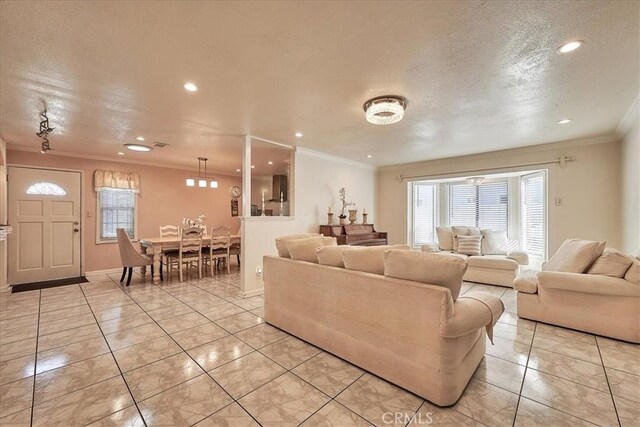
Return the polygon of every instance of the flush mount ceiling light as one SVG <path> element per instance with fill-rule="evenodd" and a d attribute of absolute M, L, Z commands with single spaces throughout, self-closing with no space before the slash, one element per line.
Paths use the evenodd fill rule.
<path fill-rule="evenodd" d="M 140 152 L 148 152 L 152 150 L 152 147 L 146 145 L 138 144 L 124 144 L 124 147 L 130 150 Z"/>
<path fill-rule="evenodd" d="M 137 139 L 136 140 L 140 141 L 144 141 L 145 139 L 144 137 L 140 136 L 139 136 L 135 138 Z"/>
<path fill-rule="evenodd" d="M 300 138 L 304 135 L 300 132 L 296 132 L 295 135 L 296 137 Z"/>
<path fill-rule="evenodd" d="M 472 185 L 479 185 L 483 183 L 484 183 L 485 179 L 484 177 L 467 177 L 466 180 L 467 184 Z"/>
<path fill-rule="evenodd" d="M 194 92 L 198 90 L 197 86 L 193 83 L 192 82 L 188 82 L 183 85 L 184 89 L 190 92 Z"/>
<path fill-rule="evenodd" d="M 370 154 L 369 154 L 365 157 L 370 158 L 374 157 Z"/>
<path fill-rule="evenodd" d="M 123 155 L 126 153 L 122 152 L 118 152 L 117 154 L 122 156 Z"/>
<path fill-rule="evenodd" d="M 197 186 L 201 188 L 208 188 L 206 187 L 214 188 L 218 188 L 218 181 L 214 178 L 208 179 L 206 167 L 208 159 L 203 157 L 198 157 L 199 166 L 198 171 L 198 176 L 186 179 L 185 183 L 187 187 L 195 187 L 197 182 Z M 204 175 L 201 175 L 201 166 L 204 162 Z"/>
<path fill-rule="evenodd" d="M 372 124 L 383 125 L 388 125 L 398 122 L 403 119 L 404 112 L 407 106 L 407 99 L 399 96 L 382 96 L 367 100 L 363 106 L 365 113 L 366 120 Z"/>
<path fill-rule="evenodd" d="M 571 119 L 565 118 L 567 119 L 562 119 L 557 122 L 557 124 L 566 124 L 571 122 L 573 120 Z"/>
<path fill-rule="evenodd" d="M 559 54 L 563 54 L 571 52 L 581 47 L 584 43 L 584 41 L 580 40 L 575 40 L 577 41 L 572 41 L 565 44 L 558 48 L 557 51 Z"/>

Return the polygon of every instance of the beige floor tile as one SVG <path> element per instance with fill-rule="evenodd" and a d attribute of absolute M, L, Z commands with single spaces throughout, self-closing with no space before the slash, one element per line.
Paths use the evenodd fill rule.
<path fill-rule="evenodd" d="M 148 426 L 186 426 L 194 424 L 232 403 L 232 399 L 210 378 L 205 374 L 163 392 L 139 403 L 139 408 Z"/>
<path fill-rule="evenodd" d="M 257 316 L 264 318 L 264 307 L 260 307 L 249 311 L 252 313 L 256 315 Z"/>
<path fill-rule="evenodd" d="M 255 314 L 245 312 L 231 316 L 223 318 L 216 321 L 215 323 L 231 333 L 235 333 L 240 331 L 260 324 L 264 322 L 263 318 L 253 315 Z"/>
<path fill-rule="evenodd" d="M 611 391 L 613 395 L 632 401 L 634 401 L 640 405 L 640 376 L 635 375 L 609 368 L 607 368 L 606 371 Z"/>
<path fill-rule="evenodd" d="M 593 344 L 595 343 L 595 336 L 591 334 L 560 327 L 543 323 L 538 323 L 536 330 L 536 334 L 550 335 L 561 338 Z"/>
<path fill-rule="evenodd" d="M 120 287 L 116 284 L 110 281 L 108 282 L 103 282 L 93 283 L 93 282 L 81 285 L 82 290 L 87 297 L 90 297 L 96 295 L 114 292 L 122 291 Z"/>
<path fill-rule="evenodd" d="M 187 353 L 204 369 L 208 371 L 216 368 L 226 363 L 236 359 L 254 351 L 250 346 L 235 337 L 230 335 L 188 350 Z"/>
<path fill-rule="evenodd" d="M 539 348 L 566 356 L 597 364 L 601 364 L 600 354 L 595 343 L 589 343 L 565 339 L 557 336 L 546 334 L 536 333 L 533 343 L 533 346 Z"/>
<path fill-rule="evenodd" d="M 264 323 L 263 324 L 244 330 L 235 334 L 239 338 L 254 348 L 259 349 L 275 342 L 287 336 L 285 332 Z"/>
<path fill-rule="evenodd" d="M 10 343 L 23 340 L 37 336 L 37 320 L 36 323 L 31 324 L 27 325 L 16 325 L 6 326 L 1 329 L 2 333 L 0 335 L 0 347 Z M 26 316 L 31 320 L 32 316 Z"/>
<path fill-rule="evenodd" d="M 36 376 L 35 393 L 35 405 L 45 402 L 116 376 L 120 374 L 111 354 L 106 354 L 42 373 Z"/>
<path fill-rule="evenodd" d="M 75 287 L 76 291 L 72 292 L 61 293 L 56 295 L 47 295 L 43 294 L 40 300 L 40 305 L 45 305 L 54 304 L 63 301 L 74 299 L 82 300 L 85 298 L 83 293 L 80 291 L 79 287 Z"/>
<path fill-rule="evenodd" d="M 334 397 L 363 375 L 364 371 L 328 353 L 323 352 L 318 355 L 296 367 L 292 372 L 333 398 Z"/>
<path fill-rule="evenodd" d="M 150 317 L 156 321 L 159 321 L 170 318 L 189 313 L 196 312 L 188 306 L 184 304 L 179 304 L 147 311 L 147 313 Z"/>
<path fill-rule="evenodd" d="M 525 366 L 527 362 L 531 346 L 521 344 L 510 340 L 494 336 L 493 344 L 486 338 L 486 354 Z"/>
<path fill-rule="evenodd" d="M 577 359 L 534 347 L 531 352 L 528 366 L 533 369 L 540 371 L 565 379 L 607 392 L 609 389 L 605 375 L 604 369 L 601 365 L 587 362 Z"/>
<path fill-rule="evenodd" d="M 205 324 L 210 323 L 210 320 L 200 314 L 196 312 L 192 312 L 184 314 L 174 317 L 158 321 L 158 324 L 169 334 L 192 328 L 198 326 Z"/>
<path fill-rule="evenodd" d="M 507 290 L 508 289 L 504 287 L 496 286 L 481 284 L 477 283 L 471 290 L 470 292 L 481 292 L 490 294 L 500 299 Z"/>
<path fill-rule="evenodd" d="M 286 373 L 240 399 L 240 403 L 262 426 L 277 426 L 298 425 L 329 401 L 329 397 L 294 375 L 290 373 Z"/>
<path fill-rule="evenodd" d="M 33 394 L 33 377 L 28 377 L 9 383 L 0 386 L 0 418 L 16 413 L 24 409 L 31 407 Z"/>
<path fill-rule="evenodd" d="M 119 332 L 113 334 L 105 335 L 105 337 L 112 351 L 115 351 L 147 341 L 167 335 L 165 333 L 157 324 L 153 323 L 130 329 Z"/>
<path fill-rule="evenodd" d="M 91 313 L 87 313 L 77 316 L 64 318 L 57 320 L 40 322 L 39 329 L 39 336 L 42 336 L 71 329 L 82 326 L 91 325 L 96 323 L 95 317 Z"/>
<path fill-rule="evenodd" d="M 499 319 L 497 323 L 505 323 L 525 329 L 534 330 L 536 325 L 536 322 L 522 318 L 518 317 L 516 314 L 508 312 L 504 312 Z"/>
<path fill-rule="evenodd" d="M 472 378 L 467 387 L 458 401 L 452 408 L 465 415 L 483 424 L 490 426 L 511 426 L 515 417 L 518 395 L 485 382 Z"/>
<path fill-rule="evenodd" d="M 162 359 L 179 353 L 183 350 L 168 336 L 162 336 L 162 337 L 150 340 L 128 347 L 113 352 L 115 358 L 122 372 L 127 372 Z"/>
<path fill-rule="evenodd" d="M 232 403 L 214 414 L 195 424 L 195 427 L 259 427 L 259 424 L 245 411 L 236 403 Z"/>
<path fill-rule="evenodd" d="M 583 427 L 595 426 L 593 424 L 568 414 L 523 397 L 521 397 L 518 407 L 518 412 L 516 417 L 515 426 L 530 427 L 552 426 L 556 427 L 565 426 L 585 426 Z"/>
<path fill-rule="evenodd" d="M 45 323 L 67 318 L 74 317 L 82 315 L 91 314 L 92 312 L 88 305 L 83 305 L 65 309 L 52 311 L 45 313 L 40 313 L 40 322 Z"/>
<path fill-rule="evenodd" d="M 188 380 L 205 373 L 194 361 L 183 352 L 130 371 L 123 375 L 133 395 L 135 400 L 139 402 Z"/>
<path fill-rule="evenodd" d="M 14 306 L 13 304 L 8 308 L 0 310 L 0 320 L 8 320 L 20 318 L 20 317 L 37 315 L 39 311 L 39 307 L 37 303 L 33 304 L 26 307 L 22 306 Z"/>
<path fill-rule="evenodd" d="M 515 393 L 519 394 L 526 368 L 524 366 L 495 357 L 487 354 L 478 367 L 473 377 Z"/>
<path fill-rule="evenodd" d="M 638 421 L 640 418 L 640 406 L 635 402 L 616 396 L 614 396 L 617 411 L 620 421 L 622 427 L 638 427 Z"/>
<path fill-rule="evenodd" d="M 8 331 L 17 330 L 33 329 L 37 328 L 39 317 L 36 313 L 35 315 L 29 315 L 13 319 L 3 320 L 0 321 L 0 330 L 4 333 Z"/>
<path fill-rule="evenodd" d="M 140 313 L 133 315 L 114 319 L 99 323 L 100 328 L 105 335 L 111 334 L 129 329 L 131 329 L 154 322 L 152 318 L 145 313 Z"/>
<path fill-rule="evenodd" d="M 528 370 L 526 374 L 522 392 L 522 396 L 599 425 L 618 425 L 611 395 L 607 393 L 547 374 L 534 370 Z"/>
<path fill-rule="evenodd" d="M 88 427 L 144 427 L 145 425 L 143 420 L 136 406 L 131 406 L 88 425 Z"/>
<path fill-rule="evenodd" d="M 482 427 L 484 425 L 461 413 L 449 407 L 445 408 L 436 406 L 425 401 L 408 425 L 411 426 L 423 426 L 454 427 L 464 426 L 467 427 Z"/>
<path fill-rule="evenodd" d="M 600 348 L 608 348 L 625 352 L 634 354 L 635 356 L 640 357 L 640 345 L 617 340 L 598 336 L 596 338 L 598 344 Z"/>
<path fill-rule="evenodd" d="M 301 426 L 308 427 L 343 427 L 347 426 L 362 427 L 373 426 L 363 418 L 342 405 L 333 400 L 332 400 L 305 421 Z"/>
<path fill-rule="evenodd" d="M 144 312 L 140 307 L 135 304 L 128 305 L 112 308 L 99 311 L 94 311 L 95 316 L 98 322 L 103 322 L 114 319 L 142 313 Z"/>
<path fill-rule="evenodd" d="M 234 304 L 244 309 L 249 311 L 254 309 L 259 308 L 264 306 L 264 296 L 255 296 L 253 297 L 245 298 L 234 302 Z"/>
<path fill-rule="evenodd" d="M 0 363 L 0 384 L 4 384 L 34 375 L 35 371 L 35 354 L 31 354 L 6 361 Z"/>
<path fill-rule="evenodd" d="M 289 370 L 311 358 L 321 352 L 321 350 L 307 343 L 292 336 L 289 336 L 263 348 L 259 351 L 282 366 Z"/>
<path fill-rule="evenodd" d="M 0 426 L 5 427 L 31 427 L 31 409 L 29 408 L 7 416 L 0 419 Z"/>
<path fill-rule="evenodd" d="M 45 303 L 41 304 L 40 308 L 40 312 L 42 313 L 59 310 L 72 308 L 72 307 L 88 305 L 84 297 L 75 297 L 71 299 L 66 299 L 62 301 L 58 301 L 49 303 Z"/>
<path fill-rule="evenodd" d="M 33 426 L 38 427 L 85 425 L 106 417 L 113 413 L 133 405 L 133 402 L 121 375 L 107 380 L 35 406 L 33 416 Z"/>
<path fill-rule="evenodd" d="M 48 350 L 91 339 L 100 338 L 103 336 L 97 324 L 92 324 L 54 333 L 44 336 L 40 336 L 38 339 L 38 350 L 39 352 Z"/>
<path fill-rule="evenodd" d="M 610 347 L 601 347 L 600 352 L 604 366 L 635 375 L 640 375 L 640 356 L 627 351 L 623 351 Z"/>
<path fill-rule="evenodd" d="M 229 335 L 226 331 L 218 326 L 210 322 L 206 324 L 171 334 L 173 338 L 183 349 L 187 350 L 196 347 L 223 337 Z"/>
<path fill-rule="evenodd" d="M 336 397 L 337 401 L 376 426 L 404 426 L 417 411 L 423 403 L 422 399 L 398 387 L 379 378 L 367 373 L 350 386 Z M 402 414 L 402 417 L 394 418 L 393 422 L 388 422 L 384 414 L 388 412 Z"/>
<path fill-rule="evenodd" d="M 213 321 L 216 321 L 220 319 L 244 312 L 245 311 L 241 308 L 230 303 L 225 302 L 225 303 L 200 311 L 206 317 Z"/>
<path fill-rule="evenodd" d="M 106 342 L 102 336 L 99 337 L 55 348 L 50 350 L 44 351 L 38 353 L 36 369 L 37 374 L 64 366 L 101 355 L 110 352 Z"/>
<path fill-rule="evenodd" d="M 36 344 L 37 338 L 34 336 L 24 340 L 16 341 L 0 346 L 0 362 L 2 362 L 35 353 L 36 351 Z"/>
<path fill-rule="evenodd" d="M 219 367 L 208 373 L 230 394 L 237 400 L 241 397 L 270 381 L 285 372 L 283 368 L 263 355 L 257 352 L 253 352 Z"/>
<path fill-rule="evenodd" d="M 533 338 L 533 330 L 522 328 L 505 323 L 498 322 L 494 328 L 494 336 L 509 340 L 525 345 L 530 346 L 532 342 Z"/>

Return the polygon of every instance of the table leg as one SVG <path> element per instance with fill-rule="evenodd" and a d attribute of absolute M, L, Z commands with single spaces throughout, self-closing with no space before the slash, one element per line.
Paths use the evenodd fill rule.
<path fill-rule="evenodd" d="M 153 279 L 153 283 L 157 285 L 160 283 L 161 255 L 161 248 L 159 247 L 154 250 L 153 263 L 154 270 Z"/>
<path fill-rule="evenodd" d="M 140 271 L 141 273 L 142 278 L 144 279 L 146 275 L 146 270 L 147 270 L 146 266 L 142 266 Z M 142 255 L 147 253 L 147 247 L 141 244 L 140 246 Z"/>

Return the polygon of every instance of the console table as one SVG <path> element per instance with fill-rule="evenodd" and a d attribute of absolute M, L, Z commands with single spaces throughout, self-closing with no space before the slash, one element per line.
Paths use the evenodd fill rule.
<path fill-rule="evenodd" d="M 320 225 L 320 233 L 325 236 L 336 237 L 338 245 L 348 245 L 371 246 L 387 245 L 387 232 L 377 232 L 375 229 L 373 224 L 352 224 L 348 225 Z"/>

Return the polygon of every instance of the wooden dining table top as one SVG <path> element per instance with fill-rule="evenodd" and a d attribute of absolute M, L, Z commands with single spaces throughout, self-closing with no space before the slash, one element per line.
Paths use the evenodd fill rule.
<path fill-rule="evenodd" d="M 140 238 L 139 241 L 140 245 L 149 246 L 161 244 L 179 244 L 181 239 L 179 235 L 175 237 L 158 237 Z M 232 243 L 236 243 L 241 240 L 241 236 L 237 234 L 229 236 Z M 209 236 L 202 236 L 202 243 L 205 244 L 210 243 L 211 237 Z"/>

